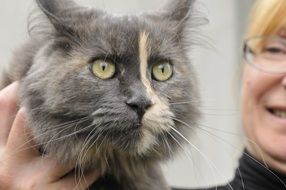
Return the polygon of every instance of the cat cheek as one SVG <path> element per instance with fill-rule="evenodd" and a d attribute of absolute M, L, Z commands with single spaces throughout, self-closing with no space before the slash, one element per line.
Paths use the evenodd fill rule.
<path fill-rule="evenodd" d="M 174 122 L 172 118 L 174 118 L 174 114 L 170 111 L 170 109 L 168 105 L 161 101 L 157 101 L 157 103 L 149 109 L 145 114 L 142 120 L 142 125 L 155 134 L 159 134 L 170 131 L 173 126 L 174 128 Z"/>
<path fill-rule="evenodd" d="M 174 114 L 172 113 L 167 105 L 160 101 L 161 102 L 158 102 L 150 108 L 148 110 L 145 114 L 142 119 L 143 133 L 143 137 L 137 146 L 138 148 L 137 152 L 140 154 L 144 154 L 145 153 L 157 144 L 158 144 L 158 141 L 157 136 L 165 133 L 171 131 L 174 126 L 175 125 L 173 120 Z"/>
<path fill-rule="evenodd" d="M 139 143 L 137 147 L 138 147 L 137 149 L 137 153 L 139 154 L 143 154 L 147 152 L 148 152 L 148 150 L 157 143 L 157 139 L 156 138 L 151 132 L 147 130 L 143 130 L 143 137 Z"/>

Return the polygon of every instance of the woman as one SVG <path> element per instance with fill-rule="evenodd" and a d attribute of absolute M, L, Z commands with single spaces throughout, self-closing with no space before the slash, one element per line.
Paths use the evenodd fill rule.
<path fill-rule="evenodd" d="M 246 37 L 244 52 L 245 58 L 247 63 L 244 67 L 241 92 L 241 106 L 242 122 L 246 135 L 249 140 L 246 145 L 246 149 L 242 157 L 234 179 L 228 184 L 224 186 L 210 188 L 208 189 L 229 190 L 279 190 L 286 189 L 286 10 L 286 0 L 258 0 L 255 5 L 251 16 L 250 25 Z M 24 111 L 20 110 L 14 121 L 10 116 L 16 113 L 15 102 L 15 93 L 17 84 L 13 84 L 0 93 L 0 162 L 6 161 L 4 166 L 0 164 L 0 189 L 32 189 L 37 189 L 37 185 L 41 183 L 41 189 L 59 189 L 59 187 L 70 187 L 75 185 L 73 176 L 64 176 L 71 170 L 67 167 L 60 166 L 51 158 L 47 158 L 46 162 L 39 162 L 40 155 L 32 149 L 23 149 L 19 154 L 18 159 L 14 160 L 5 159 L 1 151 L 12 152 L 15 148 L 27 141 L 28 137 L 24 134 Z M 87 174 L 87 175 L 82 187 L 83 190 L 98 177 L 98 173 Z M 11 173 L 16 166 L 23 166 L 15 173 Z M 38 171 L 48 171 L 45 176 L 39 175 Z M 10 173 L 12 177 L 3 176 L 5 172 Z M 32 145 L 24 145 L 22 146 L 27 148 Z"/>
<path fill-rule="evenodd" d="M 281 190 L 286 189 L 286 0 L 257 0 L 253 8 L 246 37 L 244 49 L 244 55 L 246 64 L 243 68 L 241 92 L 241 112 L 242 124 L 248 141 L 234 178 L 230 183 L 224 186 L 210 188 L 207 190 Z"/>

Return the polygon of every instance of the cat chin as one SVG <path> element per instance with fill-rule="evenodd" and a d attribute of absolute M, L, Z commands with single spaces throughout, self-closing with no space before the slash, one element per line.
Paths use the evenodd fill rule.
<path fill-rule="evenodd" d="M 149 131 L 145 129 L 143 129 L 142 131 L 142 135 L 143 134 L 141 139 L 140 140 L 137 144 L 136 148 L 137 150 L 136 149 L 136 154 L 140 155 L 144 155 L 145 154 L 152 149 L 152 148 L 157 142 L 156 137 Z"/>
<path fill-rule="evenodd" d="M 68 163 L 75 166 L 75 170 L 82 171 L 96 170 L 100 172 L 103 176 L 107 171 L 112 169 L 117 163 L 122 162 L 134 162 L 144 162 L 164 160 L 168 158 L 162 151 L 161 153 L 154 149 L 154 145 L 152 143 L 145 141 L 146 142 L 142 142 L 133 147 L 129 147 L 125 149 L 121 149 L 113 146 L 109 144 L 102 145 L 102 148 L 99 149 L 95 147 L 90 148 L 88 151 L 83 154 L 81 150 L 76 151 L 81 153 L 71 152 L 63 152 L 65 151 L 54 153 L 61 162 L 66 164 Z M 152 138 L 148 140 L 154 140 Z"/>
<path fill-rule="evenodd" d="M 138 141 L 133 139 L 132 142 L 125 141 L 125 147 L 121 145 L 112 143 L 103 143 L 96 146 L 91 147 L 87 150 L 82 149 L 84 143 L 78 143 L 76 144 L 68 143 L 74 147 L 68 148 L 65 143 L 62 147 L 58 147 L 57 152 L 50 152 L 51 155 L 55 155 L 61 162 L 65 163 L 69 163 L 82 170 L 86 171 L 94 168 L 99 171 L 103 174 L 108 168 L 110 164 L 116 163 L 118 158 L 124 158 L 128 160 L 138 161 L 163 160 L 167 159 L 166 152 L 170 152 L 170 150 L 164 150 L 155 136 L 150 132 L 146 130 L 147 131 L 142 132 L 142 138 Z"/>

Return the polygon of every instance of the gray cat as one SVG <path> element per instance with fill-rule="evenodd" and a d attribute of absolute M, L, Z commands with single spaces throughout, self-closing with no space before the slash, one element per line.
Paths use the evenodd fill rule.
<path fill-rule="evenodd" d="M 26 107 L 30 127 L 43 154 L 53 155 L 64 163 L 73 163 L 76 171 L 98 169 L 102 174 L 106 189 L 123 190 L 170 190 L 163 177 L 158 163 L 173 156 L 190 132 L 185 122 L 195 127 L 199 116 L 198 103 L 198 91 L 194 71 L 186 54 L 187 48 L 192 42 L 188 41 L 187 34 L 192 18 L 194 0 L 174 0 L 162 11 L 135 16 L 114 16 L 100 10 L 81 7 L 70 0 L 37 0 L 38 5 L 44 16 L 43 20 L 31 30 L 30 40 L 14 54 L 14 58 L 6 71 L 2 76 L 2 88 L 13 81 L 20 80 L 21 104 Z M 91 189 L 97 187 L 96 183 Z"/>

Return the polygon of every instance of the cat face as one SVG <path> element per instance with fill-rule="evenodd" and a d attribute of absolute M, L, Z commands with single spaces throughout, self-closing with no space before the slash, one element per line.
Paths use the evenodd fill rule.
<path fill-rule="evenodd" d="M 34 58 L 33 64 L 22 84 L 22 100 L 29 113 L 30 125 L 34 132 L 37 141 L 43 146 L 45 151 L 55 155 L 64 160 L 74 160 L 84 154 L 87 160 L 91 160 L 99 154 L 108 154 L 113 151 L 144 158 L 166 158 L 177 146 L 176 141 L 182 141 L 177 132 L 185 133 L 190 129 L 181 122 L 187 122 L 192 125 L 196 123 L 198 115 L 198 97 L 193 70 L 186 55 L 185 32 L 187 21 L 191 17 L 190 10 L 193 2 L 189 0 L 171 2 L 171 6 L 167 7 L 165 11 L 137 16 L 113 16 L 98 10 L 85 9 L 69 1 L 51 1 L 39 0 L 38 4 L 49 20 L 51 31 L 45 38 L 46 39 Z M 62 8 L 62 3 L 66 4 Z"/>

